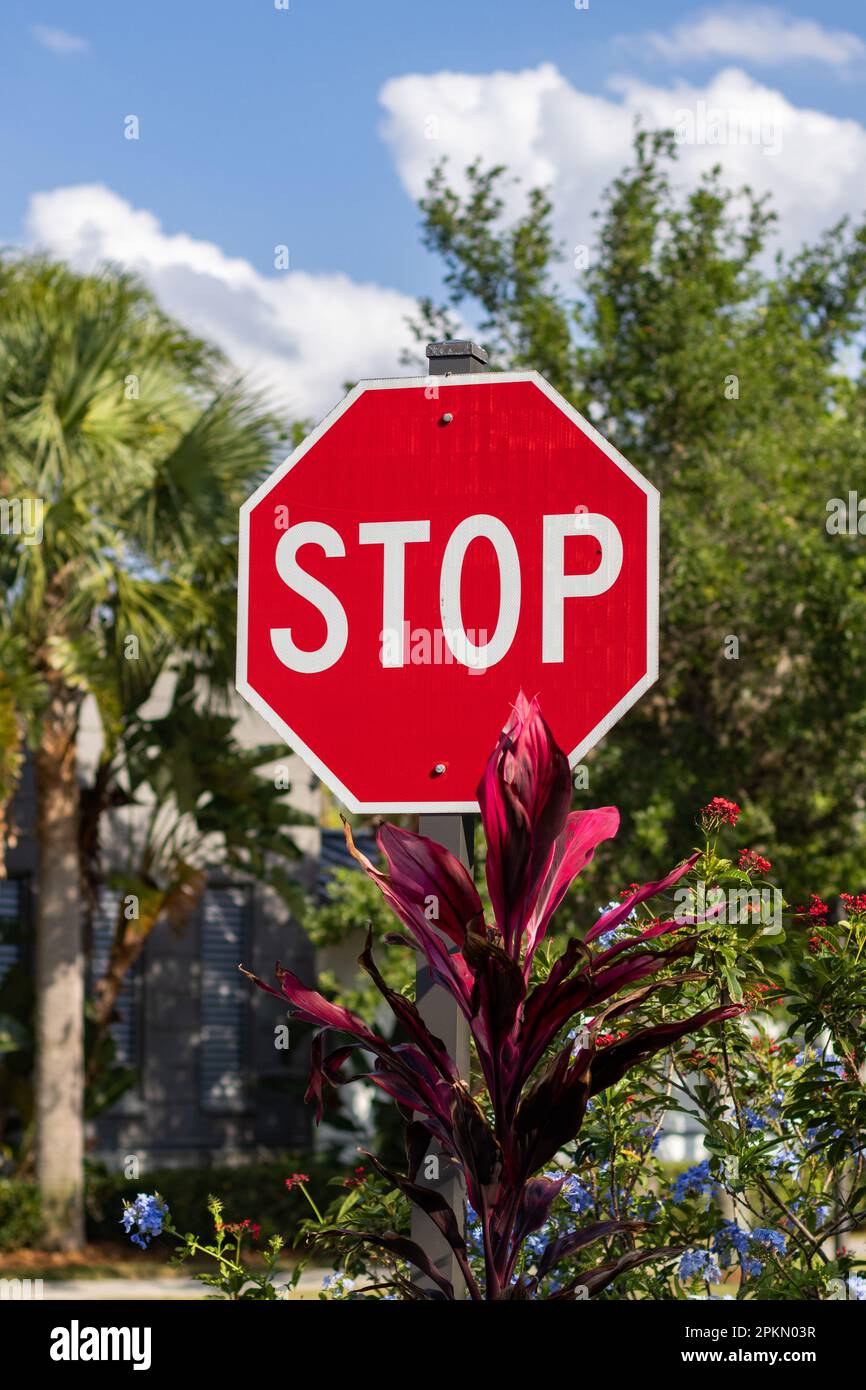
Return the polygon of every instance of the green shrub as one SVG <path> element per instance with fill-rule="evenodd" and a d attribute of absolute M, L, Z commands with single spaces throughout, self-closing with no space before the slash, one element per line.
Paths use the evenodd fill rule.
<path fill-rule="evenodd" d="M 174 1229 L 202 1231 L 209 1195 L 218 1194 L 224 1206 L 223 1220 L 228 1223 L 249 1219 L 260 1224 L 262 1245 L 273 1235 L 283 1236 L 286 1246 L 291 1248 L 301 1222 L 309 1215 L 310 1208 L 299 1190 L 287 1191 L 284 1180 L 299 1170 L 309 1176 L 308 1188 L 316 1201 L 324 1205 L 329 1200 L 328 1181 L 337 1174 L 350 1175 L 352 1165 L 339 1165 L 331 1157 L 294 1154 L 281 1160 L 233 1165 L 200 1166 L 193 1168 L 149 1168 L 136 1179 L 128 1179 L 98 1163 L 87 1165 L 87 1236 L 93 1240 L 124 1239 L 120 1222 L 123 1201 L 132 1201 L 140 1191 L 158 1191 L 168 1204 Z"/>
<path fill-rule="evenodd" d="M 20 1179 L 0 1178 L 0 1253 L 26 1247 L 39 1247 L 42 1231 L 41 1201 L 38 1189 L 33 1183 Z"/>

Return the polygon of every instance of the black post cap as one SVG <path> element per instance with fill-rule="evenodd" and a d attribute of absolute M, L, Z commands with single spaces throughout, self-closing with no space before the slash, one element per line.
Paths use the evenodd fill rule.
<path fill-rule="evenodd" d="M 426 355 L 429 361 L 431 374 L 462 374 L 488 370 L 488 356 L 485 350 L 478 344 L 469 340 L 448 340 L 429 344 L 426 348 Z"/>

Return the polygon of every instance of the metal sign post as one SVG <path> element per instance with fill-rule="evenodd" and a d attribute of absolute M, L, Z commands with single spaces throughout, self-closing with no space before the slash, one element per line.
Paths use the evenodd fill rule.
<path fill-rule="evenodd" d="M 443 989 L 433 984 L 427 964 L 419 964 L 416 971 L 416 1004 L 424 1021 L 433 1034 L 441 1039 L 455 1062 L 460 1076 L 468 1080 L 470 1067 L 469 1029 L 453 998 Z M 419 832 L 447 848 L 471 873 L 474 860 L 474 815 L 434 815 L 419 817 Z M 465 1189 L 462 1177 L 453 1165 L 446 1161 L 434 1144 L 419 1169 L 417 1180 L 438 1190 L 455 1213 L 461 1232 L 465 1226 Z M 442 1274 L 450 1280 L 456 1292 L 466 1292 L 463 1278 L 451 1249 L 438 1229 L 424 1212 L 413 1206 L 412 1215 L 412 1237 L 425 1251 Z M 487 370 L 487 354 L 475 343 L 463 341 L 432 343 L 426 349 L 432 375 L 459 375 Z"/>
<path fill-rule="evenodd" d="M 468 1080 L 470 1072 L 469 1026 L 449 993 L 432 982 L 427 963 L 416 967 L 416 1003 L 422 1018 L 433 1035 L 441 1039 L 456 1065 L 460 1077 Z M 432 1142 L 415 1178 L 418 1183 L 436 1189 L 445 1199 L 454 1212 L 461 1232 L 465 1229 L 465 1186 L 459 1170 L 444 1156 L 436 1143 Z M 471 871 L 473 864 L 473 844 L 475 817 L 471 815 L 432 815 L 420 817 L 419 832 L 443 845 Z M 425 1251 L 437 1268 L 452 1284 L 458 1296 L 466 1296 L 465 1283 L 453 1252 L 441 1232 L 420 1208 L 413 1206 L 411 1236 Z M 417 1282 L 424 1287 L 432 1287 L 432 1282 L 421 1276 Z M 449 951 L 457 950 L 453 942 L 447 941 Z"/>

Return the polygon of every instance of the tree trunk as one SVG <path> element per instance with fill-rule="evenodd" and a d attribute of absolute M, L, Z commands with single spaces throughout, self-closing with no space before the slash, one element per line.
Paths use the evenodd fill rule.
<path fill-rule="evenodd" d="M 38 856 L 36 918 L 36 1061 L 35 1096 L 37 1177 L 41 1191 L 47 1248 L 64 1250 L 80 1249 L 84 1242 L 84 958 L 78 850 L 79 793 L 76 779 L 77 706 L 73 697 L 57 695 L 46 715 L 36 759 Z"/>

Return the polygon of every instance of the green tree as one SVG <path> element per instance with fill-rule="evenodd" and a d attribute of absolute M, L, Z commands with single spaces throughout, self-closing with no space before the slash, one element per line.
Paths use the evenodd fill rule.
<path fill-rule="evenodd" d="M 445 301 L 421 300 L 414 330 L 420 343 L 453 332 L 458 313 L 475 322 L 495 369 L 537 368 L 658 486 L 662 495 L 661 680 L 590 756 L 590 788 L 579 793 L 579 804 L 616 803 L 625 814 L 617 867 L 633 880 L 651 876 L 664 846 L 692 844 L 695 810 L 718 792 L 743 803 L 743 842 L 771 851 L 787 898 L 862 884 L 866 779 L 866 664 L 861 660 L 866 622 L 866 554 L 861 537 L 827 534 L 828 501 L 846 497 L 862 472 L 866 402 L 863 375 L 840 369 L 865 325 L 866 227 L 841 223 L 792 258 L 773 252 L 774 216 L 765 199 L 725 188 L 718 168 L 690 189 L 677 186 L 673 136 L 639 133 L 633 162 L 613 183 L 597 213 L 597 234 L 585 271 L 567 272 L 553 232 L 551 198 L 533 189 L 522 216 L 505 221 L 503 168 L 469 167 L 465 194 L 453 191 L 444 164 L 433 173 L 421 204 L 423 241 L 444 260 Z M 614 892 L 602 855 L 587 883 L 596 898 Z"/>
<path fill-rule="evenodd" d="M 113 271 L 83 276 L 41 259 L 8 257 L 0 261 L 0 499 L 6 502 L 0 569 L 0 649 L 8 659 L 0 689 L 3 748 L 0 792 L 7 801 L 18 767 L 20 733 L 30 733 L 37 782 L 36 986 L 36 1162 L 50 1243 L 73 1247 L 83 1238 L 84 904 L 80 835 L 99 821 L 92 811 L 111 800 L 112 766 L 129 714 L 139 709 L 168 664 L 192 667 L 212 692 L 224 689 L 231 674 L 237 505 L 269 464 L 277 433 L 273 420 L 229 373 L 220 355 L 165 316 L 139 282 Z M 75 752 L 86 698 L 96 701 L 103 733 L 102 762 L 83 817 Z M 14 524 L 23 500 L 29 502 L 29 535 Z"/>

